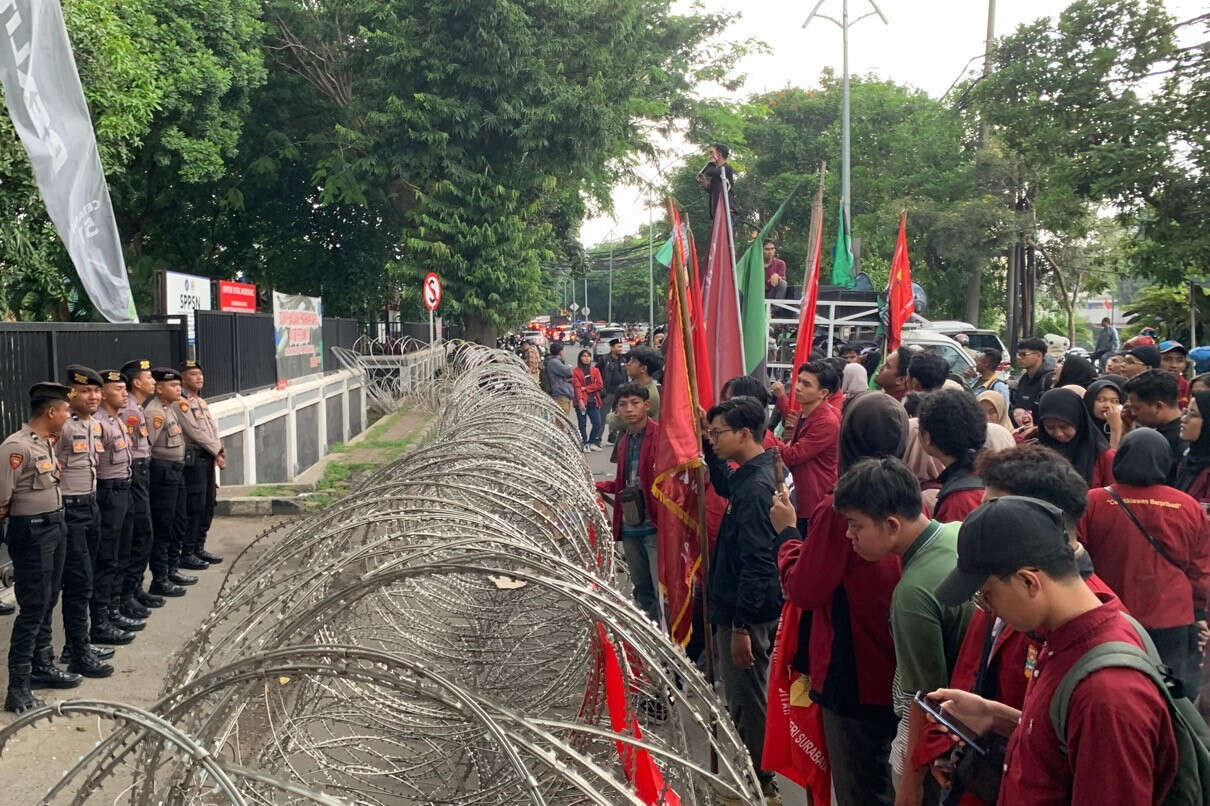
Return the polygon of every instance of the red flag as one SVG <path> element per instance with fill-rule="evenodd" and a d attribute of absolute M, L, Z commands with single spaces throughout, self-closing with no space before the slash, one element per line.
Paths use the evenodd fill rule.
<path fill-rule="evenodd" d="M 714 399 L 710 358 L 710 352 L 707 348 L 707 333 L 702 300 L 702 293 L 697 252 L 692 232 L 686 219 L 683 224 L 684 230 L 688 233 L 690 261 L 682 261 L 686 267 L 692 266 L 692 271 L 689 277 L 688 292 L 694 361 L 697 377 L 698 405 L 707 410 L 714 405 Z"/>
<path fill-rule="evenodd" d="M 914 311 L 914 297 L 906 239 L 906 211 L 901 218 L 900 227 L 891 265 L 888 287 L 888 355 L 900 346 L 903 327 Z"/>
<path fill-rule="evenodd" d="M 746 374 L 743 353 L 743 337 L 739 309 L 739 297 L 731 246 L 730 224 L 721 193 L 714 216 L 707 271 L 703 286 L 703 305 L 706 336 L 710 346 L 707 354 L 709 358 L 712 399 L 718 399 L 722 384 L 734 377 Z"/>
<path fill-rule="evenodd" d="M 804 286 L 791 375 L 791 384 L 797 377 L 798 368 L 808 361 L 813 343 L 821 264 L 823 212 L 823 179 L 824 171 L 821 167 L 820 186 L 813 200 L 809 242 L 810 254 Z M 796 411 L 801 407 L 792 391 L 787 396 L 791 411 Z"/>
<path fill-rule="evenodd" d="M 761 768 L 779 773 L 810 791 L 813 803 L 830 804 L 830 768 L 823 728 L 821 707 L 810 698 L 810 678 L 794 669 L 791 664 L 796 652 L 802 610 L 787 602 L 783 609 L 770 666 L 764 746 Z"/>
<path fill-rule="evenodd" d="M 642 802 L 650 806 L 660 803 L 670 806 L 680 806 L 681 801 L 675 791 L 667 787 L 662 775 L 647 750 L 634 747 L 626 741 L 615 741 L 617 751 L 628 781 L 635 787 L 636 794 Z M 605 677 L 606 702 L 610 717 L 612 730 L 617 734 L 624 735 L 631 734 L 635 740 L 642 740 L 642 733 L 637 719 L 629 713 L 627 692 L 625 682 L 615 646 L 609 639 L 602 622 L 596 623 L 600 643 L 599 650 L 603 656 Z"/>
<path fill-rule="evenodd" d="M 658 514 L 658 561 L 660 586 L 665 597 L 668 628 L 673 640 L 686 646 L 692 630 L 692 591 L 700 560 L 700 531 L 703 527 L 698 518 L 697 468 L 701 466 L 701 446 L 696 417 L 696 397 L 690 383 L 689 360 L 681 301 L 682 295 L 688 300 L 688 278 L 679 248 L 670 264 L 667 320 L 666 357 L 661 395 L 660 433 L 655 455 L 655 480 L 651 493 L 662 509 Z M 681 224 L 673 209 L 675 231 Z"/>

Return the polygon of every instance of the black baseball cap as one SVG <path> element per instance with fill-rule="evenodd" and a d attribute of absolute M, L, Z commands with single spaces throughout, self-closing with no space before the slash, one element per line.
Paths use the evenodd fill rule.
<path fill-rule="evenodd" d="M 65 367 L 67 383 L 70 385 L 84 385 L 103 386 L 103 382 L 101 376 L 93 369 L 81 365 L 71 364 Z"/>
<path fill-rule="evenodd" d="M 1126 354 L 1137 358 L 1142 363 L 1151 368 L 1159 368 L 1161 364 L 1160 353 L 1158 349 L 1152 345 L 1139 345 L 1128 350 Z"/>
<path fill-rule="evenodd" d="M 1058 507 L 1039 499 L 1021 496 L 1004 496 L 986 502 L 967 516 L 960 529 L 957 544 L 957 565 L 935 590 L 936 599 L 943 605 L 956 606 L 970 600 L 990 576 L 1007 576 L 1021 568 L 1036 565 L 1071 552 L 1068 535 L 1063 524 L 1063 513 Z"/>

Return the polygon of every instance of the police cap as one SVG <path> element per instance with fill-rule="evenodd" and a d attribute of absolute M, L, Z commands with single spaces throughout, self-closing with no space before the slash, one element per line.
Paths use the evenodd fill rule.
<path fill-rule="evenodd" d="M 181 374 L 172 368 L 161 367 L 151 369 L 151 374 L 156 382 L 181 381 Z"/>
<path fill-rule="evenodd" d="M 180 370 L 182 374 L 187 371 L 194 369 L 203 370 L 204 372 L 202 365 L 195 359 L 186 359 L 182 364 Z"/>
<path fill-rule="evenodd" d="M 103 386 L 101 375 L 91 368 L 76 364 L 70 364 L 65 368 L 67 381 L 68 385 L 84 385 Z"/>
<path fill-rule="evenodd" d="M 151 367 L 149 359 L 135 359 L 125 363 L 121 368 L 121 373 L 127 377 L 133 379 L 140 371 L 149 371 Z"/>
<path fill-rule="evenodd" d="M 43 402 L 56 400 L 65 402 L 69 402 L 70 388 L 64 385 L 52 382 L 39 382 L 30 387 L 29 394 L 31 405 L 36 405 Z"/>
<path fill-rule="evenodd" d="M 125 384 L 126 380 L 122 373 L 116 369 L 103 369 L 99 373 L 104 383 L 120 383 Z"/>

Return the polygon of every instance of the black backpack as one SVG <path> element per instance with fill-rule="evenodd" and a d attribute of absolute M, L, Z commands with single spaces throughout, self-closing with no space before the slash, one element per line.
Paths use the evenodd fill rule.
<path fill-rule="evenodd" d="M 1129 615 L 1122 613 L 1137 633 L 1144 649 L 1123 641 L 1108 642 L 1096 645 L 1082 655 L 1060 681 L 1051 701 L 1050 714 L 1061 752 L 1067 753 L 1066 738 L 1067 716 L 1070 698 L 1076 686 L 1088 675 L 1102 668 L 1115 667 L 1134 669 L 1149 677 L 1167 701 L 1176 740 L 1178 753 L 1177 774 L 1163 802 L 1167 806 L 1203 806 L 1210 803 L 1210 731 L 1191 701 L 1186 696 L 1174 696 L 1171 686 L 1181 687 L 1161 660 L 1157 650 L 1145 628 Z"/>

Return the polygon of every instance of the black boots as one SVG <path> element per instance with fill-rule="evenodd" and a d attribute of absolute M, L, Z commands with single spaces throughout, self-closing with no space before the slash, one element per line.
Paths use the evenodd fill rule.
<path fill-rule="evenodd" d="M 118 628 L 111 624 L 105 623 L 98 625 L 93 625 L 89 635 L 89 641 L 96 644 L 123 645 L 131 643 L 134 639 L 134 634 Z"/>
<path fill-rule="evenodd" d="M 224 559 L 220 556 L 209 552 L 204 549 L 199 549 L 193 553 L 197 557 L 209 564 L 212 565 L 220 564 Z"/>
<path fill-rule="evenodd" d="M 193 554 L 186 554 L 181 557 L 178 568 L 183 568 L 189 570 L 205 570 L 209 567 L 209 563 Z"/>
<path fill-rule="evenodd" d="M 111 605 L 108 609 L 108 623 L 121 630 L 132 632 L 137 632 L 143 630 L 147 622 L 143 619 L 134 619 L 123 616 L 117 607 Z"/>
<path fill-rule="evenodd" d="M 68 665 L 68 671 L 91 678 L 103 678 L 112 675 L 114 670 L 111 665 L 102 661 L 92 650 L 88 644 L 83 644 L 76 647 L 69 647 L 66 651 L 70 658 Z"/>
<path fill-rule="evenodd" d="M 0 616 L 11 615 L 16 612 L 16 606 L 0 601 Z"/>
<path fill-rule="evenodd" d="M 66 672 L 54 665 L 53 660 L 53 651 L 49 646 L 36 652 L 29 676 L 29 688 L 55 688 L 60 689 L 73 688 L 79 686 L 81 681 L 80 675 Z"/>
<path fill-rule="evenodd" d="M 186 593 L 185 589 L 172 582 L 167 577 L 163 579 L 157 579 L 152 582 L 150 588 L 150 594 L 156 596 L 162 602 L 164 601 L 162 597 L 182 597 Z"/>
<path fill-rule="evenodd" d="M 140 586 L 136 591 L 133 597 L 138 603 L 148 608 L 162 608 L 165 604 L 165 600 L 163 596 L 157 595 L 144 591 Z"/>
<path fill-rule="evenodd" d="M 198 580 L 197 576 L 188 575 L 182 574 L 177 571 L 173 571 L 168 574 L 167 579 L 174 584 L 180 586 L 187 586 L 196 584 Z"/>
<path fill-rule="evenodd" d="M 139 602 L 135 596 L 132 595 L 120 600 L 116 600 L 113 604 L 123 616 L 133 619 L 145 619 L 149 618 L 151 614 L 151 610 Z"/>
<path fill-rule="evenodd" d="M 115 649 L 111 646 L 104 646 L 87 644 L 87 647 L 94 656 L 101 660 L 107 660 L 111 658 L 115 655 Z M 72 653 L 70 647 L 65 645 L 58 661 L 61 664 L 69 664 L 72 657 Z"/>
<path fill-rule="evenodd" d="M 3 710 L 19 714 L 44 705 L 42 701 L 34 697 L 30 688 L 31 665 L 9 667 L 9 680 L 7 693 Z"/>

